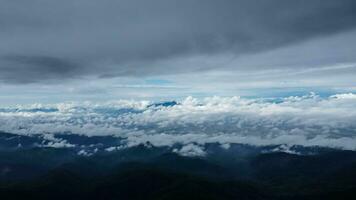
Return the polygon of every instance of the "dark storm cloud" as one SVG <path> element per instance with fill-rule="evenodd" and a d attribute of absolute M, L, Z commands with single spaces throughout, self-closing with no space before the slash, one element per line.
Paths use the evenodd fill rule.
<path fill-rule="evenodd" d="M 120 1 L 108 0 L 95 1 L 91 0 L 67 0 L 59 1 L 37 0 L 30 1 L 24 0 L 2 0 L 0 8 L 0 80 L 7 82 L 16 82 L 23 83 L 44 80 L 72 78 L 90 75 L 101 77 L 124 76 L 134 76 L 146 74 L 154 74 L 184 72 L 204 69 L 204 66 L 188 67 L 154 66 L 153 61 L 197 55 L 224 53 L 232 53 L 238 56 L 264 51 L 352 29 L 356 27 L 356 1 L 352 0 L 275 0 L 271 1 L 257 0 L 202 0 L 180 1 L 159 0 L 153 1 L 124 0 Z"/>
<path fill-rule="evenodd" d="M 17 82 L 22 83 L 38 82 L 45 79 L 55 79 L 68 78 L 72 77 L 74 73 L 80 70 L 80 66 L 66 60 L 63 60 L 59 58 L 47 56 L 21 56 L 12 55 L 8 56 L 4 56 L 0 59 L 3 61 L 3 67 L 1 67 L 1 71 L 5 81 L 15 83 Z M 16 73 L 13 71 L 16 70 Z"/>

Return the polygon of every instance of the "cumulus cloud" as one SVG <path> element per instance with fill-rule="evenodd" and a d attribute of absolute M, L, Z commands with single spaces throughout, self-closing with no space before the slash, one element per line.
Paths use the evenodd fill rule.
<path fill-rule="evenodd" d="M 180 144 L 183 148 L 175 150 L 182 154 L 196 153 L 200 155 L 204 154 L 203 146 L 208 143 L 218 143 L 225 148 L 229 148 L 229 144 L 247 144 L 261 146 L 286 144 L 284 145 L 318 146 L 356 150 L 356 112 L 354 108 L 356 107 L 355 94 L 339 94 L 324 98 L 314 93 L 304 96 L 295 96 L 279 99 L 248 99 L 237 97 L 212 97 L 201 99 L 189 97 L 173 105 L 165 106 L 144 101 L 117 101 L 100 104 L 90 103 L 82 103 L 24 106 L 9 107 L 0 109 L 0 131 L 25 135 L 41 135 L 49 141 L 52 146 L 67 146 L 66 141 L 53 138 L 58 134 L 76 134 L 88 136 L 114 136 L 122 139 L 123 144 L 119 147 L 130 147 L 148 143 L 157 146 L 167 146 L 172 147 L 176 144 Z M 107 152 L 118 149 L 117 147 L 107 148 Z"/>
<path fill-rule="evenodd" d="M 173 152 L 175 152 L 183 156 L 196 157 L 205 156 L 206 154 L 206 153 L 203 149 L 203 147 L 197 145 L 191 144 L 189 144 L 182 147 L 182 148 L 178 150 L 179 149 L 174 149 Z"/>

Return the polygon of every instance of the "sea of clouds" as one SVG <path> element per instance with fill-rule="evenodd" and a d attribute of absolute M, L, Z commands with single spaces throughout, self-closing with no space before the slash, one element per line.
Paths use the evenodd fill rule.
<path fill-rule="evenodd" d="M 350 150 L 356 150 L 356 94 L 339 94 L 327 97 L 321 97 L 312 93 L 305 96 L 293 96 L 285 98 L 267 99 L 251 99 L 236 97 L 212 97 L 201 99 L 189 97 L 179 102 L 171 102 L 164 104 L 146 101 L 121 100 L 104 103 L 92 103 L 88 102 L 76 103 L 64 103 L 49 105 L 36 104 L 32 105 L 21 105 L 0 108 L 0 131 L 20 135 L 42 135 L 45 139 L 54 141 L 49 146 L 58 147 L 72 147 L 73 145 L 64 140 L 56 138 L 57 134 L 77 134 L 87 136 L 112 136 L 121 138 L 123 142 L 121 146 L 113 147 L 107 150 L 112 150 L 149 143 L 155 146 L 166 146 L 171 147 L 176 144 L 184 145 L 180 150 L 175 150 L 182 154 L 204 154 L 202 147 L 209 143 L 218 143 L 224 148 L 228 148 L 232 144 L 246 144 L 258 146 L 279 145 L 293 146 L 293 145 L 326 147 Z"/>

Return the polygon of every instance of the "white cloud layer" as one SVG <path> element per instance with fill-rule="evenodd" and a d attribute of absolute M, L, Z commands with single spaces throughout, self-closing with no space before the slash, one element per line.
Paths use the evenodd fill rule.
<path fill-rule="evenodd" d="M 100 104 L 96 104 L 88 102 L 82 103 L 67 103 L 48 105 L 41 104 L 0 108 L 0 131 L 24 135 L 40 134 L 49 141 L 53 141 L 53 145 L 57 147 L 72 147 L 64 140 L 59 140 L 51 137 L 56 134 L 77 134 L 89 136 L 101 136 L 110 135 L 123 138 L 125 142 L 124 146 L 129 147 L 149 142 L 155 146 L 172 146 L 176 144 L 182 144 L 183 148 L 175 150 L 180 154 L 185 155 L 200 156 L 205 154 L 203 145 L 209 143 L 218 143 L 227 148 L 233 143 L 247 144 L 259 146 L 284 144 L 289 145 L 316 146 L 356 150 L 356 94 L 339 94 L 324 98 L 312 93 L 306 96 L 293 96 L 281 99 L 246 99 L 238 97 L 211 97 L 203 99 L 188 97 L 176 105 L 170 106 L 155 105 L 147 101 L 116 101 Z"/>

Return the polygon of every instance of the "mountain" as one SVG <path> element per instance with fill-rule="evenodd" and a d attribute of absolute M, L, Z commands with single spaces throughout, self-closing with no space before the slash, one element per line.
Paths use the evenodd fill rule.
<path fill-rule="evenodd" d="M 21 149 L 0 152 L 0 199 L 133 199 L 341 199 L 351 199 L 356 197 L 356 152 L 332 149 L 302 148 L 304 154 L 269 151 L 276 147 L 256 147 L 245 145 L 237 145 L 225 150 L 212 143 L 206 148 L 208 153 L 206 156 L 194 157 L 183 156 L 172 152 L 170 148 L 158 147 L 147 144 L 115 151 L 104 151 L 88 156 L 78 155 L 76 148 L 37 148 Z"/>

